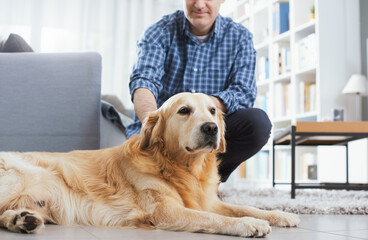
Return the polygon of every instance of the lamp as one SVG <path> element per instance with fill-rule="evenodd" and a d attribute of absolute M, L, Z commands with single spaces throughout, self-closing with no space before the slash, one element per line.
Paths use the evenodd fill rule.
<path fill-rule="evenodd" d="M 361 94 L 365 94 L 367 91 L 367 80 L 365 76 L 364 75 L 354 74 L 349 78 L 349 79 L 343 90 L 343 94 L 356 94 L 356 121 L 359 121 L 359 111 L 361 110 L 360 107 L 360 96 Z"/>

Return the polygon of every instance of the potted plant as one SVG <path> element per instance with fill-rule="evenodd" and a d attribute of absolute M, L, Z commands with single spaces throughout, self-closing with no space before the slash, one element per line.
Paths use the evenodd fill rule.
<path fill-rule="evenodd" d="M 312 7 L 310 9 L 310 19 L 313 20 L 315 19 L 315 4 L 313 3 Z"/>

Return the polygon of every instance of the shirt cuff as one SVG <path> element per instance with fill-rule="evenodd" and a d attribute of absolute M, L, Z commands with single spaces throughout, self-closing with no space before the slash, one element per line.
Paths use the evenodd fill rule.
<path fill-rule="evenodd" d="M 145 88 L 151 91 L 156 99 L 157 99 L 158 95 L 158 90 L 155 84 L 147 80 L 143 79 L 138 79 L 131 81 L 129 84 L 130 91 L 131 97 L 132 102 L 133 100 L 133 95 L 135 90 L 139 88 Z"/>

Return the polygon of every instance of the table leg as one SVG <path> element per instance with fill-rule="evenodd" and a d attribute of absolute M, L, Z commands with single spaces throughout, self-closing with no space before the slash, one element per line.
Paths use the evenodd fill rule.
<path fill-rule="evenodd" d="M 345 144 L 346 150 L 346 184 L 349 184 L 349 156 L 348 158 L 349 153 L 348 142 Z"/>
<path fill-rule="evenodd" d="M 273 141 L 272 156 L 272 182 L 274 188 L 275 186 L 275 144 Z"/>
<path fill-rule="evenodd" d="M 295 156 L 296 138 L 296 127 L 294 126 L 292 126 L 291 133 L 291 198 L 294 199 L 295 197 Z"/>

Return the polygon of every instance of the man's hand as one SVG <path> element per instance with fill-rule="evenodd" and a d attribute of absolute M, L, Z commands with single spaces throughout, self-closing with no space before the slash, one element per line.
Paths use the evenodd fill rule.
<path fill-rule="evenodd" d="M 149 112 L 157 110 L 157 103 L 155 98 L 152 92 L 149 90 L 145 88 L 139 88 L 134 91 L 133 97 L 134 109 L 138 118 L 142 124 Z"/>
<path fill-rule="evenodd" d="M 209 96 L 212 100 L 217 108 L 218 108 L 224 113 L 226 113 L 227 110 L 224 104 L 221 99 L 218 98 L 213 96 Z"/>

